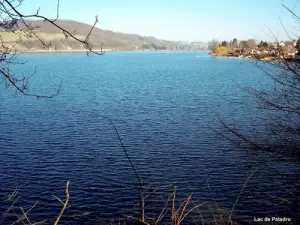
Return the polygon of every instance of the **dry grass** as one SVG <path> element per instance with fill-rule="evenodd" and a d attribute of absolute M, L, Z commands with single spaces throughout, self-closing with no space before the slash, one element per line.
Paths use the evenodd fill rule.
<path fill-rule="evenodd" d="M 10 207 L 6 210 L 0 218 L 0 222 L 3 222 L 8 215 L 9 214 L 13 214 L 17 219 L 17 220 L 10 224 L 13 225 L 19 224 L 28 225 L 34 225 L 49 224 L 50 219 L 41 220 L 43 221 L 33 222 L 30 218 L 29 213 L 38 205 L 38 201 L 32 206 L 29 209 L 25 210 L 21 207 L 20 206 L 20 210 L 22 213 L 20 215 L 13 210 L 16 202 L 18 201 L 19 197 L 17 197 L 19 189 L 18 186 L 13 192 L 11 195 L 9 195 L 6 201 L 12 201 L 12 203 Z M 65 201 L 63 201 L 57 197 L 54 196 L 58 201 L 62 203 L 62 208 L 57 218 L 55 218 L 54 225 L 58 225 L 68 205 L 70 197 L 69 191 L 69 187 L 70 181 L 67 181 L 65 190 L 66 192 L 66 197 Z"/>
<path fill-rule="evenodd" d="M 197 218 L 197 222 L 194 221 L 194 224 L 210 224 L 227 225 L 225 218 L 229 219 L 229 213 L 223 209 L 220 209 L 218 203 L 214 202 L 198 202 L 198 200 L 193 198 L 195 193 L 189 194 L 183 198 L 178 197 L 178 187 L 174 185 L 172 193 L 168 196 L 166 200 L 162 200 L 164 205 L 158 215 L 154 216 L 154 213 L 149 212 L 145 212 L 145 215 L 142 217 L 138 214 L 139 210 L 132 210 L 132 213 L 130 214 L 123 215 L 125 219 L 138 222 L 136 224 L 147 225 L 160 225 L 158 224 L 177 225 L 186 224 Z M 150 199 L 148 197 L 158 190 L 156 188 L 154 191 L 149 193 L 144 199 L 146 200 Z M 207 217 L 211 213 L 210 219 L 204 218 L 203 215 L 204 213 Z M 141 217 L 145 219 L 143 222 L 141 219 Z M 144 204 L 148 204 L 147 200 Z M 132 224 L 130 223 L 123 223 L 126 224 Z M 117 223 L 111 223 L 114 224 L 119 224 Z M 152 216 L 148 215 L 152 214 Z"/>
<path fill-rule="evenodd" d="M 177 225 L 193 223 L 189 220 L 199 219 L 193 224 L 198 224 L 233 225 L 237 224 L 233 220 L 233 214 L 242 194 L 248 183 L 251 178 L 258 169 L 254 169 L 247 178 L 240 191 L 230 211 L 225 210 L 220 208 L 218 201 L 208 202 L 199 202 L 193 198 L 195 193 L 188 194 L 185 198 L 181 199 L 177 196 L 177 186 L 174 186 L 172 193 L 170 194 L 164 202 L 164 205 L 158 216 L 157 214 L 155 217 L 153 212 L 147 212 L 143 209 L 142 211 L 145 215 L 139 215 L 140 210 L 132 210 L 132 214 L 123 215 L 125 219 L 129 219 L 135 221 L 139 224 L 146 225 L 158 225 L 160 224 Z M 148 197 L 158 190 L 160 188 L 156 188 L 151 192 L 142 198 L 144 202 L 142 204 L 144 208 L 147 203 Z M 210 215 L 210 219 L 207 219 L 208 212 Z M 205 219 L 203 214 L 206 214 Z M 146 193 L 144 191 L 143 195 Z M 149 216 L 151 214 L 154 216 Z"/>
<path fill-rule="evenodd" d="M 236 224 L 233 220 L 233 214 L 237 204 L 246 186 L 251 178 L 258 169 L 254 169 L 247 178 L 240 191 L 230 211 L 222 209 L 216 201 L 210 202 L 206 201 L 200 202 L 195 198 L 195 192 L 193 192 L 184 197 L 179 197 L 178 191 L 178 187 L 174 186 L 172 191 L 165 200 L 161 197 L 163 206 L 157 215 L 152 212 L 147 211 L 145 207 L 150 203 L 150 197 L 160 190 L 167 187 L 169 190 L 169 185 L 161 187 L 154 188 L 153 191 L 148 191 L 152 188 L 143 188 L 141 195 L 142 204 L 137 204 L 144 209 L 133 209 L 131 214 L 122 214 L 123 218 L 112 220 L 110 224 L 132 224 L 127 221 L 135 221 L 134 224 L 147 225 L 154 225 L 165 224 L 169 225 L 194 224 L 199 224 L 206 225 L 204 224 L 225 225 L 232 225 Z M 37 222 L 32 222 L 29 216 L 29 214 L 38 203 L 37 201 L 30 209 L 25 210 L 21 207 L 21 215 L 16 214 L 13 210 L 14 206 L 18 199 L 17 195 L 19 188 L 16 188 L 11 195 L 9 195 L 8 200 L 12 201 L 11 207 L 7 209 L 1 218 L 0 222 L 10 213 L 14 213 L 17 219 L 12 225 L 19 224 L 28 225 L 49 224 L 50 219 Z M 58 225 L 66 209 L 67 209 L 70 197 L 69 188 L 70 181 L 68 181 L 65 188 L 66 194 L 66 198 L 63 202 L 59 197 L 54 196 L 62 205 L 61 211 L 54 221 L 53 225 Z"/>

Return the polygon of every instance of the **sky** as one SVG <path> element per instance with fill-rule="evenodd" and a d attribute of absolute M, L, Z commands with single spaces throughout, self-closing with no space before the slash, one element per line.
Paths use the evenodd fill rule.
<path fill-rule="evenodd" d="M 160 39 L 179 41 L 209 41 L 213 39 L 221 40 L 244 39 L 253 38 L 258 40 L 273 41 L 277 38 L 280 40 L 290 40 L 283 28 L 281 22 L 289 35 L 293 38 L 299 33 L 300 24 L 282 5 L 282 3 L 291 8 L 295 7 L 294 12 L 300 16 L 300 4 L 295 6 L 297 0 L 79 0 L 60 0 L 59 15 L 59 19 L 69 19 L 90 24 L 94 24 L 95 16 L 98 15 L 99 21 L 97 25 L 98 28 L 120 32 L 138 34 L 145 36 L 153 36 Z M 25 13 L 35 13 L 40 6 L 40 14 L 52 18 L 56 17 L 57 0 L 25 0 L 19 10 Z"/>

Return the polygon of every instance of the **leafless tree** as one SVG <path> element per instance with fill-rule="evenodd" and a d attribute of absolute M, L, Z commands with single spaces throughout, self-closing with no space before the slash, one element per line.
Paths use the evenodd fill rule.
<path fill-rule="evenodd" d="M 96 16 L 94 24 L 84 39 L 79 38 L 75 32 L 66 29 L 58 25 L 57 21 L 59 17 L 59 0 L 57 2 L 56 18 L 51 19 L 44 16 L 39 13 L 39 9 L 33 14 L 25 14 L 19 10 L 24 0 L 0 0 L 0 30 L 13 33 L 19 32 L 25 36 L 39 41 L 45 50 L 51 48 L 51 43 L 41 39 L 37 30 L 40 27 L 33 26 L 30 20 L 35 19 L 40 19 L 56 28 L 67 38 L 77 42 L 83 45 L 87 51 L 87 54 L 91 53 L 99 55 L 103 55 L 102 46 L 100 51 L 94 51 L 90 42 L 90 36 L 98 21 L 98 17 Z M 29 76 L 28 74 L 22 75 L 13 73 L 11 69 L 13 65 L 20 64 L 24 64 L 25 62 L 18 59 L 18 55 L 15 46 L 16 43 L 8 43 L 4 41 L 0 34 L 0 82 L 4 83 L 8 87 L 12 87 L 15 91 L 27 96 L 31 96 L 39 98 L 52 98 L 59 94 L 62 83 L 58 84 L 57 90 L 55 93 L 48 95 L 42 95 L 35 93 L 31 93 L 28 88 L 28 83 L 29 79 L 35 72 Z"/>
<path fill-rule="evenodd" d="M 255 65 L 268 76 L 273 83 L 273 87 L 264 90 L 253 87 L 247 87 L 240 85 L 238 86 L 251 95 L 254 101 L 250 103 L 248 102 L 242 102 L 242 104 L 246 104 L 264 111 L 270 116 L 270 118 L 265 125 L 264 130 L 264 135 L 259 134 L 259 137 L 248 136 L 243 134 L 241 130 L 227 124 L 224 120 L 219 120 L 227 132 L 221 134 L 227 138 L 241 144 L 241 142 L 253 148 L 277 153 L 281 156 L 287 156 L 292 157 L 295 159 L 300 159 L 300 61 L 297 56 L 292 56 L 290 55 L 296 52 L 300 52 L 300 47 L 293 48 L 293 53 L 288 54 L 285 48 L 278 47 L 274 56 L 273 60 L 269 61 L 256 60 Z M 292 9 L 283 4 L 283 5 L 294 17 L 297 16 Z M 296 17 L 298 22 L 300 22 L 300 18 Z M 271 47 L 267 50 L 271 53 Z"/>
<path fill-rule="evenodd" d="M 220 116 L 217 116 L 223 130 L 217 132 L 224 137 L 237 145 L 242 150 L 259 152 L 271 154 L 274 161 L 289 160 L 300 162 L 300 59 L 298 55 L 300 51 L 299 45 L 294 45 L 293 50 L 296 55 L 290 54 L 282 47 L 278 47 L 273 55 L 273 60 L 269 61 L 264 61 L 257 59 L 254 63 L 269 79 L 272 86 L 265 89 L 254 87 L 243 86 L 239 84 L 240 88 L 249 94 L 252 100 L 245 102 L 237 102 L 237 104 L 242 104 L 259 109 L 264 115 L 264 119 L 257 118 L 260 122 L 259 127 L 257 124 L 253 126 L 254 133 L 249 132 L 249 128 L 245 129 L 238 125 L 230 123 Z M 291 206 L 292 213 L 298 213 L 300 196 L 299 175 L 291 177 L 290 174 L 277 173 L 282 179 L 295 187 L 297 191 L 295 198 Z M 300 24 L 300 18 L 295 11 L 295 7 L 289 7 L 282 2 L 282 6 L 295 18 L 296 22 Z M 288 35 L 291 43 L 300 37 L 300 35 L 294 34 L 294 38 Z M 275 35 L 273 35 L 275 41 L 278 43 L 279 41 Z M 288 34 L 285 28 L 282 23 L 283 30 Z M 271 46 L 267 51 L 272 51 Z M 227 99 L 230 103 L 234 102 Z"/>
<path fill-rule="evenodd" d="M 216 39 L 213 39 L 213 40 L 209 42 L 208 47 L 212 52 L 216 52 L 217 47 L 218 49 L 219 43 Z"/>

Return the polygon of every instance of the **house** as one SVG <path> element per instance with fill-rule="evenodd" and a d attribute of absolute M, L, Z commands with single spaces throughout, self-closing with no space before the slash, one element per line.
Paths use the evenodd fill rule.
<path fill-rule="evenodd" d="M 297 41 L 295 39 L 293 42 L 293 46 L 296 47 L 297 45 Z"/>
<path fill-rule="evenodd" d="M 280 41 L 278 45 L 281 47 L 284 47 L 285 45 L 285 44 L 282 40 L 281 43 Z"/>
<path fill-rule="evenodd" d="M 273 44 L 272 42 L 272 47 L 275 49 L 277 49 L 279 44 L 278 42 L 274 42 Z"/>
<path fill-rule="evenodd" d="M 295 40 L 291 41 L 289 41 L 283 42 L 286 44 L 284 45 L 290 48 L 295 48 L 297 45 L 297 41 Z"/>

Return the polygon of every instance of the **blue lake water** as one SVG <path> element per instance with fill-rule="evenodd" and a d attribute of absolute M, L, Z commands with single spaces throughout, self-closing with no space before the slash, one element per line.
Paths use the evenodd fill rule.
<path fill-rule="evenodd" d="M 259 160 L 264 162 L 251 178 L 240 196 L 233 219 L 244 221 L 252 221 L 253 217 L 283 215 L 290 205 L 280 202 L 278 198 L 294 198 L 294 189 L 276 176 L 275 170 L 294 171 L 300 167 L 296 164 L 284 162 L 275 165 L 270 162 L 270 155 L 258 155 L 238 150 L 213 130 L 220 128 L 217 116 L 236 123 L 243 130 L 251 132 L 253 123 L 261 125 L 265 116 L 254 108 L 231 103 L 223 99 L 244 101 L 249 99 L 246 93 L 237 87 L 237 84 L 266 88 L 270 87 L 270 80 L 250 61 L 238 59 L 221 59 L 210 57 L 204 52 L 123 52 L 121 53 L 108 53 L 103 56 L 87 56 L 81 53 L 67 54 L 26 54 L 19 57 L 27 61 L 27 64 L 13 68 L 18 74 L 31 74 L 37 66 L 37 73 L 30 79 L 30 89 L 32 93 L 49 94 L 54 93 L 61 79 L 63 81 L 60 94 L 52 99 L 38 99 L 20 95 L 1 84 L 0 105 L 0 177 L 0 197 L 3 197 L 18 186 L 20 198 L 16 205 L 27 209 L 38 200 L 37 206 L 32 210 L 31 217 L 33 221 L 52 218 L 58 215 L 61 205 L 53 196 L 64 198 L 65 181 L 70 180 L 70 206 L 63 221 L 72 221 L 77 224 L 89 224 L 112 218 L 119 213 L 128 213 L 138 203 L 136 187 L 137 181 L 120 145 L 113 127 L 103 116 L 110 118 L 114 123 L 131 158 L 145 186 L 157 187 L 175 184 L 178 188 L 178 197 L 183 197 L 194 191 L 196 201 L 217 201 L 222 209 L 230 211 L 247 178 L 257 166 Z M 157 213 L 161 195 L 166 198 L 172 191 L 172 186 L 165 186 L 156 193 L 156 197 L 146 203 L 147 210 Z M 88 215 L 70 219 L 68 215 L 87 213 Z"/>

